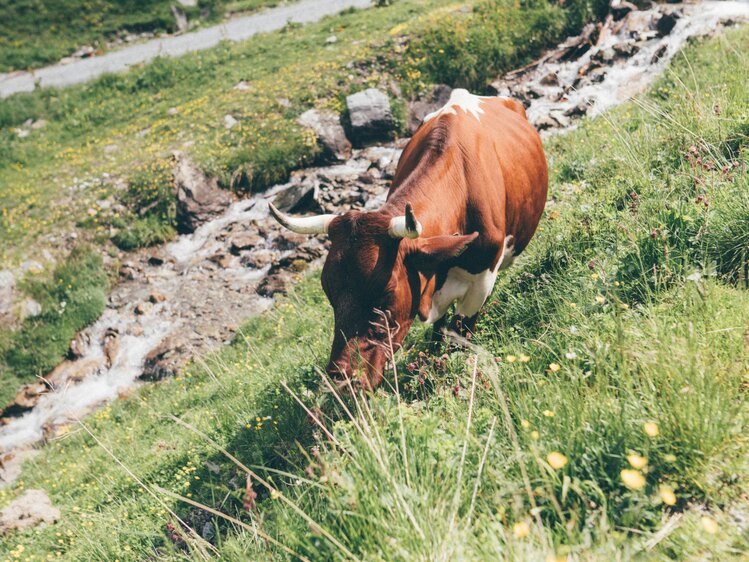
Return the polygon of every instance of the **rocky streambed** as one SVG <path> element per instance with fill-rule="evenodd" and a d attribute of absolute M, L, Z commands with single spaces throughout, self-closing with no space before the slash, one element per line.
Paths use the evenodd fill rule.
<path fill-rule="evenodd" d="M 191 359 L 230 340 L 243 321 L 270 308 L 275 294 L 285 292 L 297 275 L 325 256 L 325 237 L 303 237 L 282 230 L 268 215 L 269 200 L 290 213 L 341 212 L 350 209 L 376 209 L 384 198 L 406 139 L 352 150 L 337 115 L 313 110 L 303 115 L 300 122 L 313 129 L 333 164 L 295 171 L 288 182 L 247 199 L 233 200 L 179 154 L 175 158 L 175 182 L 178 188 L 178 203 L 191 231 L 165 246 L 131 254 L 120 270 L 120 280 L 110 294 L 104 315 L 72 341 L 67 359 L 41 381 L 22 387 L 13 403 L 4 409 L 0 421 L 0 477 L 8 480 L 17 469 L 14 465 L 33 444 L 55 435 L 63 427 L 142 383 L 170 376 Z M 690 37 L 712 33 L 722 26 L 749 19 L 749 4 L 742 2 L 711 2 L 659 5 L 646 10 L 620 0 L 604 23 L 587 27 L 580 36 L 569 39 L 536 62 L 497 80 L 493 85 L 498 94 L 519 98 L 526 104 L 529 120 L 546 133 L 570 128 L 581 115 L 596 115 L 647 87 Z M 350 119 L 364 137 L 376 138 L 392 119 L 386 95 L 370 89 L 349 99 Z M 451 89 L 438 85 L 429 97 L 409 103 L 411 127 L 446 100 Z"/>

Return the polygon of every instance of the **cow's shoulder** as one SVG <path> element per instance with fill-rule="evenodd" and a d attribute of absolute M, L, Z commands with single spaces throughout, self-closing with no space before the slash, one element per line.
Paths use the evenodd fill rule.
<path fill-rule="evenodd" d="M 496 97 L 486 97 L 482 98 L 484 104 L 497 112 L 501 112 L 505 110 L 508 110 L 521 116 L 526 121 L 527 117 L 525 109 L 522 103 L 517 100 L 508 97 L 500 96 Z"/>

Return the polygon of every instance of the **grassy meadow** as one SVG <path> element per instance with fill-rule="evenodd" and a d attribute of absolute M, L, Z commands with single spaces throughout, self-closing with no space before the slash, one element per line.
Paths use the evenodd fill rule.
<path fill-rule="evenodd" d="M 416 327 L 383 387 L 371 394 L 345 398 L 330 391 L 319 371 L 326 361 L 333 317 L 314 273 L 268 313 L 247 323 L 234 344 L 198 362 L 174 379 L 145 387 L 63 431 L 26 465 L 21 480 L 0 492 L 0 506 L 30 488 L 44 488 L 63 513 L 59 524 L 0 537 L 0 550 L 8 559 L 121 560 L 359 560 L 744 560 L 747 552 L 749 317 L 747 265 L 749 214 L 748 54 L 749 26 L 687 47 L 649 93 L 546 143 L 551 169 L 551 198 L 540 229 L 524 255 L 498 281 L 470 350 L 425 354 L 425 328 Z"/>
<path fill-rule="evenodd" d="M 106 42 L 115 39 L 119 34 L 149 32 L 160 33 L 177 31 L 177 24 L 170 7 L 174 4 L 186 14 L 191 25 L 220 20 L 225 13 L 247 12 L 278 4 L 278 0 L 241 0 L 234 2 L 224 2 L 220 0 L 200 0 L 192 7 L 164 0 L 3 0 L 0 3 L 0 72 L 30 69 L 56 63 L 82 46 L 92 46 L 99 51 L 106 50 Z"/>

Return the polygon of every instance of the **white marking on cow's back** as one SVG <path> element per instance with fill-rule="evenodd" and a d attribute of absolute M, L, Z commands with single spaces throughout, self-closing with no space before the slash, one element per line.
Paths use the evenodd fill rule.
<path fill-rule="evenodd" d="M 452 302 L 457 301 L 456 313 L 467 317 L 471 317 L 478 313 L 493 289 L 499 271 L 506 269 L 511 266 L 514 260 L 514 243 L 512 235 L 505 237 L 503 249 L 497 264 L 493 270 L 489 269 L 476 274 L 472 274 L 462 268 L 454 267 L 449 270 L 445 281 L 438 291 L 433 295 L 431 308 L 426 323 L 433 323 L 443 317 Z"/>
<path fill-rule="evenodd" d="M 425 116 L 423 122 L 427 122 L 432 119 L 438 116 L 448 114 L 457 114 L 456 108 L 461 108 L 467 113 L 472 114 L 480 123 L 480 115 L 485 112 L 481 107 L 481 102 L 489 97 L 482 96 L 476 96 L 464 89 L 459 88 L 452 91 L 449 99 L 445 105 L 440 109 Z"/>

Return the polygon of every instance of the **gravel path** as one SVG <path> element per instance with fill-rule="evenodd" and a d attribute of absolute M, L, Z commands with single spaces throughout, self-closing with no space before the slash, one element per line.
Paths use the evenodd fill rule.
<path fill-rule="evenodd" d="M 134 65 L 150 61 L 159 56 L 175 57 L 191 52 L 209 49 L 224 40 L 236 42 L 248 39 L 257 33 L 274 31 L 283 28 L 288 22 L 311 23 L 350 7 L 366 8 L 371 6 L 371 0 L 302 0 L 296 3 L 229 20 L 221 24 L 182 35 L 166 37 L 134 45 L 99 56 L 80 60 L 67 64 L 57 64 L 30 72 L 22 71 L 0 75 L 0 99 L 16 93 L 33 91 L 36 83 L 42 87 L 64 87 L 89 81 L 107 73 L 124 72 Z"/>

